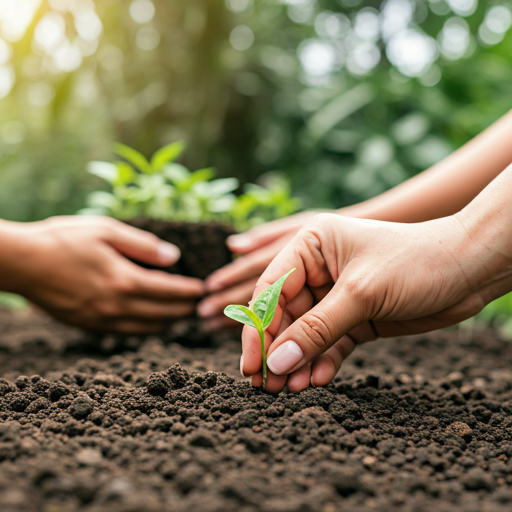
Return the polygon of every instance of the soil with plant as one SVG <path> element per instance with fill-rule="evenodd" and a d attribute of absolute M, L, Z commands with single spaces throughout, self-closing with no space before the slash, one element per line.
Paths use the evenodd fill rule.
<path fill-rule="evenodd" d="M 174 222 L 143 218 L 126 221 L 130 225 L 155 234 L 160 238 L 177 246 L 181 252 L 181 258 L 176 264 L 164 270 L 171 273 L 204 279 L 218 269 L 231 262 L 233 257 L 226 245 L 226 239 L 236 232 L 233 227 L 215 222 Z"/>
<path fill-rule="evenodd" d="M 489 332 L 469 337 L 458 331 L 445 331 L 410 338 L 386 340 L 360 347 L 344 366 L 335 383 L 324 389 L 310 389 L 301 393 L 272 395 L 254 388 L 238 376 L 239 332 L 214 336 L 205 346 L 192 348 L 175 342 L 174 334 L 145 338 L 127 338 L 122 345 L 108 338 L 98 339 L 59 325 L 38 314 L 20 315 L 0 313 L 0 504 L 1 512 L 166 512 L 230 512 L 334 512 L 338 510 L 375 511 L 498 511 L 512 507 L 512 346 Z"/>

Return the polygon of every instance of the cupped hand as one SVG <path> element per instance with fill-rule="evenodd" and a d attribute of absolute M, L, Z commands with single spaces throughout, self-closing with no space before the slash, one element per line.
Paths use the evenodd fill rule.
<path fill-rule="evenodd" d="M 227 243 L 231 251 L 241 255 L 231 263 L 215 272 L 206 279 L 206 288 L 210 295 L 203 299 L 198 306 L 198 313 L 205 321 L 207 327 L 216 329 L 237 324 L 223 315 L 223 311 L 226 306 L 232 304 L 243 304 L 249 301 L 258 279 L 272 260 L 286 245 L 306 223 L 309 219 L 318 214 L 317 212 L 304 212 L 258 226 L 244 233 L 229 237 Z"/>
<path fill-rule="evenodd" d="M 3 287 L 22 295 L 57 318 L 66 323 L 94 330 L 113 332 L 142 333 L 163 331 L 174 319 L 193 314 L 198 298 L 204 294 L 204 284 L 199 280 L 176 275 L 170 275 L 163 271 L 144 269 L 127 258 L 157 266 L 167 266 L 176 262 L 180 256 L 178 248 L 150 234 L 109 218 L 101 217 L 56 217 L 44 221 L 20 225 L 11 232 L 14 237 L 12 258 L 4 263 L 11 275 L 10 284 Z"/>
<path fill-rule="evenodd" d="M 507 286 L 512 289 L 510 276 L 505 288 L 484 269 L 498 268 L 489 261 L 500 257 L 467 232 L 464 216 L 455 216 L 419 224 L 399 224 L 348 218 L 324 213 L 313 218 L 272 262 L 260 279 L 253 294 L 253 300 L 272 283 L 293 268 L 297 269 L 285 282 L 273 322 L 266 333 L 269 373 L 266 389 L 278 393 L 286 384 L 291 391 L 299 391 L 309 386 L 324 386 L 334 378 L 342 363 L 352 352 L 357 345 L 383 337 L 422 333 L 457 323 L 476 314 L 491 298 L 503 293 Z M 252 385 L 261 385 L 261 353 L 259 337 L 255 329 L 245 326 L 242 337 L 243 349 L 241 368 L 243 375 L 251 376 Z M 510 261 L 506 260 L 507 270 L 501 273 L 510 275 Z"/>

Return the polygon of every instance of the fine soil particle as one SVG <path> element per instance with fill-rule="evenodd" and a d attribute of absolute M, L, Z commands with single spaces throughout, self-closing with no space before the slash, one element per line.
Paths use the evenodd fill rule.
<path fill-rule="evenodd" d="M 331 386 L 291 394 L 271 395 L 236 377 L 239 354 L 238 335 L 224 336 L 215 346 L 193 349 L 156 337 L 145 339 L 137 349 L 108 356 L 92 353 L 78 361 L 76 352 L 61 350 L 67 342 L 76 347 L 76 332 L 56 325 L 45 319 L 18 317 L 8 322 L 10 334 L 28 322 L 45 326 L 34 346 L 45 346 L 47 361 L 58 360 L 54 370 L 48 362 L 39 376 L 19 375 L 31 343 L 25 339 L 23 353 L 0 345 L 15 371 L 4 364 L 0 382 L 0 511 L 5 512 L 252 512 L 421 511 L 466 512 L 511 510 L 512 499 L 512 345 L 487 332 L 468 339 L 455 331 L 443 331 L 415 337 L 380 341 L 360 347 L 347 362 L 342 373 Z M 55 352 L 47 338 L 60 339 Z"/>
<path fill-rule="evenodd" d="M 140 229 L 151 232 L 160 238 L 176 245 L 180 249 L 182 256 L 174 266 L 163 269 L 171 273 L 204 279 L 216 270 L 224 266 L 232 261 L 232 255 L 226 245 L 226 238 L 236 232 L 232 227 L 214 222 L 206 223 L 172 222 L 140 218 L 126 222 L 129 224 Z"/>

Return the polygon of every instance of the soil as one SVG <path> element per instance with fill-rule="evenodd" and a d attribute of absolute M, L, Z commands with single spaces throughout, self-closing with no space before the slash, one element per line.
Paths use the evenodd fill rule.
<path fill-rule="evenodd" d="M 252 387 L 238 375 L 239 333 L 215 335 L 208 346 L 192 348 L 174 342 L 171 334 L 118 345 L 95 340 L 77 330 L 65 328 L 40 315 L 18 315 L 2 312 L 0 316 L 0 471 L 0 511 L 5 512 L 259 512 L 413 511 L 466 512 L 511 510 L 512 501 L 512 345 L 489 332 L 467 336 L 454 329 L 415 337 L 380 341 L 358 348 L 331 386 L 295 394 L 272 395 Z"/>
<path fill-rule="evenodd" d="M 171 222 L 142 218 L 127 221 L 128 224 L 152 233 L 162 239 L 178 246 L 182 254 L 180 259 L 174 266 L 163 269 L 171 273 L 204 279 L 217 269 L 222 267 L 232 261 L 232 255 L 226 245 L 226 238 L 236 232 L 232 227 L 214 222 L 202 222 L 198 223 L 182 222 Z"/>

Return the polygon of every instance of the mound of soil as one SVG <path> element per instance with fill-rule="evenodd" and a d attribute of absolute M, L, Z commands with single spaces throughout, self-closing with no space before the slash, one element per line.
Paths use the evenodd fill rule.
<path fill-rule="evenodd" d="M 232 255 L 226 245 L 226 238 L 236 232 L 233 228 L 226 225 L 213 222 L 206 223 L 172 222 L 142 218 L 127 221 L 128 224 L 156 235 L 160 238 L 176 245 L 181 251 L 183 257 L 174 265 L 165 269 L 170 273 L 177 274 L 204 279 L 216 270 L 232 261 Z"/>
<path fill-rule="evenodd" d="M 46 346 L 48 362 L 56 358 L 58 368 L 46 370 L 35 376 L 20 376 L 18 370 L 8 370 L 7 359 L 14 368 L 23 369 L 31 343 L 24 338 L 24 352 L 14 350 L 12 343 L 0 344 L 5 363 L 0 384 L 0 511 L 5 512 L 204 512 L 335 512 L 339 510 L 426 512 L 469 512 L 507 510 L 512 505 L 512 345 L 487 332 L 468 338 L 453 330 L 410 338 L 380 341 L 361 347 L 344 366 L 342 374 L 328 388 L 310 389 L 298 394 L 270 395 L 237 377 L 239 352 L 238 335 L 220 337 L 212 347 L 193 349 L 151 336 L 135 350 L 114 355 L 92 354 L 77 361 L 76 342 L 77 332 L 56 325 L 52 335 L 52 323 L 45 319 L 16 317 L 10 319 L 8 337 L 29 321 L 33 330 L 40 321 L 41 333 L 34 346 Z M 60 339 L 52 349 L 51 337 Z"/>

